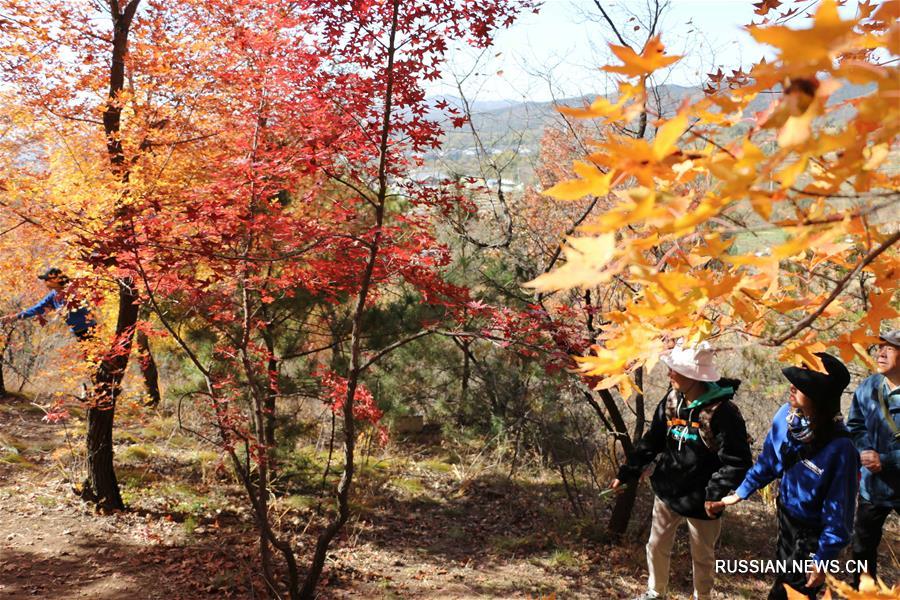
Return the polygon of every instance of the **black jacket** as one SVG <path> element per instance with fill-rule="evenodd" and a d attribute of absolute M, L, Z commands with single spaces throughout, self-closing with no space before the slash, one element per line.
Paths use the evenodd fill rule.
<path fill-rule="evenodd" d="M 654 493 L 677 513 L 690 518 L 710 519 L 704 508 L 704 501 L 719 500 L 738 487 L 752 464 L 752 456 L 745 422 L 732 397 L 740 384 L 739 380 L 723 379 L 716 383 L 722 388 L 732 388 L 731 392 L 721 391 L 720 396 L 699 406 L 690 409 L 682 394 L 670 389 L 655 410 L 650 427 L 618 472 L 618 479 L 624 483 L 636 481 L 645 468 L 656 458 L 656 465 L 651 480 Z"/>

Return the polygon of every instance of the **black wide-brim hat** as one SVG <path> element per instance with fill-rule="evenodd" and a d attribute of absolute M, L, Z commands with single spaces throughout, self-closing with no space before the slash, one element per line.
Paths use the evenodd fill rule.
<path fill-rule="evenodd" d="M 840 412 L 840 400 L 843 392 L 850 382 L 850 374 L 845 365 L 837 358 L 827 353 L 821 352 L 815 354 L 821 359 L 827 373 L 823 373 L 806 367 L 788 367 L 781 369 L 784 376 L 799 390 L 812 401 L 818 411 L 823 412 L 825 417 L 832 417 Z"/>
<path fill-rule="evenodd" d="M 52 267 L 47 269 L 36 277 L 40 280 L 48 281 L 47 280 L 63 278 L 64 276 L 60 268 Z"/>

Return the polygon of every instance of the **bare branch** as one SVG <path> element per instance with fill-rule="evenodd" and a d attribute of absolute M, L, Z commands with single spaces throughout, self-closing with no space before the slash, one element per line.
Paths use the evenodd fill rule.
<path fill-rule="evenodd" d="M 360 373 L 366 370 L 372 365 L 389 353 L 411 342 L 430 334 L 435 333 L 431 330 L 424 330 L 390 344 L 378 352 L 363 364 L 359 367 Z"/>
<path fill-rule="evenodd" d="M 891 235 L 881 244 L 869 252 L 855 267 L 842 278 L 827 299 L 814 311 L 801 320 L 791 329 L 772 339 L 766 341 L 766 345 L 779 346 L 813 324 L 813 323 L 844 290 L 847 284 L 855 277 L 869 264 L 876 258 L 900 240 L 900 229 Z"/>
<path fill-rule="evenodd" d="M 620 33 L 618 29 L 604 8 L 599 0 L 593 0 L 594 4 L 600 11 L 602 15 L 618 39 L 621 44 L 626 47 L 631 48 L 630 44 L 626 42 Z"/>

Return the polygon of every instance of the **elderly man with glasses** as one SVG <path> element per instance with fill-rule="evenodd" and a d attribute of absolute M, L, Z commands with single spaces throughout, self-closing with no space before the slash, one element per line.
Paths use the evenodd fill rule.
<path fill-rule="evenodd" d="M 893 512 L 900 514 L 900 328 L 881 334 L 876 359 L 877 373 L 864 380 L 855 391 L 847 423 L 861 459 L 861 475 L 860 492 L 853 537 L 853 559 L 867 561 L 868 573 L 874 578 L 877 572 L 877 553 L 886 519 Z M 859 575 L 855 575 L 855 585 L 859 585 Z"/>

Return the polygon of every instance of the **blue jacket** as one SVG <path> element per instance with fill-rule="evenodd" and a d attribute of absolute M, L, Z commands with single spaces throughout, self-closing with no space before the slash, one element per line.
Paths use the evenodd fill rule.
<path fill-rule="evenodd" d="M 873 473 L 865 468 L 861 468 L 861 486 L 860 493 L 863 499 L 873 504 L 900 507 L 900 440 L 894 439 L 894 432 L 885 418 L 883 410 L 879 404 L 878 389 L 882 388 L 882 397 L 888 401 L 889 412 L 895 424 L 900 428 L 900 389 L 889 390 L 886 378 L 882 375 L 876 374 L 865 379 L 855 391 L 849 412 L 847 424 L 856 446 L 859 451 L 873 450 L 878 452 L 882 467 L 880 473 Z"/>
<path fill-rule="evenodd" d="M 17 315 L 19 319 L 23 319 L 32 318 L 42 314 L 48 310 L 57 310 L 65 306 L 68 307 L 65 321 L 73 333 L 81 333 L 95 326 L 96 322 L 92 317 L 90 311 L 86 306 L 67 303 L 56 290 L 51 290 L 42 300 L 33 306 L 21 312 Z"/>
<path fill-rule="evenodd" d="M 776 414 L 765 440 L 764 449 L 736 492 L 743 500 L 780 476 L 780 497 L 782 508 L 797 520 L 822 529 L 814 560 L 832 560 L 850 542 L 858 487 L 859 457 L 851 439 L 847 437 L 838 437 L 831 440 L 823 447 L 815 449 L 795 440 L 789 435 L 786 418 L 790 408 L 786 403 Z"/>

